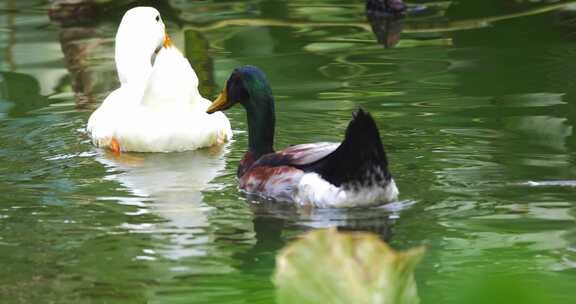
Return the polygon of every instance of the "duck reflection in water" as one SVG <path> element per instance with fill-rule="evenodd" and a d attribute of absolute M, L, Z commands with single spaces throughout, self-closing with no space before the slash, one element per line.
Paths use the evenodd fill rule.
<path fill-rule="evenodd" d="M 295 207 L 294 205 L 265 199 L 257 196 L 249 195 L 248 198 L 251 202 L 250 206 L 255 217 L 254 226 L 258 239 L 258 231 L 268 231 L 261 235 L 269 235 L 269 229 L 258 229 L 261 224 L 273 221 L 279 224 L 279 226 L 292 226 L 304 231 L 312 229 L 319 229 L 323 228 L 336 227 L 340 230 L 351 231 L 364 231 L 374 233 L 378 235 L 385 241 L 389 241 L 392 237 L 392 228 L 394 221 L 398 218 L 400 213 L 414 205 L 415 201 L 409 200 L 394 202 L 382 206 L 366 208 L 351 208 L 347 209 L 333 208 L 305 208 Z"/>
<path fill-rule="evenodd" d="M 226 147 L 217 146 L 213 148 L 179 153 L 142 154 L 128 153 L 117 155 L 108 152 L 104 152 L 95 159 L 109 169 L 107 179 L 116 181 L 130 191 L 132 195 L 139 197 L 136 201 L 133 197 L 120 198 L 121 203 L 140 207 L 141 212 L 145 213 L 150 210 L 168 221 L 146 226 L 144 231 L 161 237 L 159 253 L 168 259 L 176 259 L 193 256 L 204 256 L 208 254 L 206 247 L 201 245 L 212 242 L 211 237 L 205 230 L 209 225 L 209 212 L 212 208 L 205 203 L 202 191 L 218 187 L 210 182 L 222 173 L 225 167 L 225 161 Z"/>
<path fill-rule="evenodd" d="M 276 253 L 289 243 L 295 236 L 310 230 L 332 227 L 336 227 L 340 231 L 360 231 L 376 233 L 383 241 L 389 243 L 393 236 L 394 221 L 399 217 L 399 213 L 413 205 L 415 201 L 405 201 L 397 202 L 378 207 L 346 209 L 312 208 L 308 209 L 298 208 L 291 204 L 280 203 L 255 196 L 247 196 L 251 201 L 250 206 L 254 214 L 253 225 L 256 243 L 246 251 L 236 254 L 235 258 L 241 262 L 239 268 L 248 273 L 258 273 L 270 268 L 274 263 Z M 294 235 L 294 231 L 300 232 Z"/>
<path fill-rule="evenodd" d="M 400 39 L 400 35 L 403 29 L 403 18 L 406 11 L 406 6 L 402 0 L 367 0 L 366 5 L 366 15 L 368 20 L 377 39 L 378 43 L 382 44 L 386 48 L 391 48 L 397 45 Z"/>
<path fill-rule="evenodd" d="M 50 20 L 59 27 L 59 38 L 66 68 L 69 72 L 70 82 L 74 93 L 77 106 L 81 108 L 98 100 L 98 94 L 113 89 L 116 84 L 114 79 L 115 71 L 111 59 L 108 65 L 102 66 L 96 66 L 90 62 L 106 53 L 113 53 L 113 45 L 102 31 L 107 23 L 98 20 L 98 11 L 95 3 L 86 1 L 79 1 L 59 0 L 51 3 L 48 13 Z"/>

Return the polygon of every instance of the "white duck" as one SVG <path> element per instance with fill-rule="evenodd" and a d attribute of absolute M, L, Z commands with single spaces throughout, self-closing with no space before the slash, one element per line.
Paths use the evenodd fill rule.
<path fill-rule="evenodd" d="M 91 136 L 94 144 L 99 147 L 109 148 L 115 152 L 125 151 L 146 152 L 169 152 L 191 150 L 221 144 L 232 137 L 230 122 L 224 114 L 210 115 L 205 113 L 211 103 L 200 95 L 198 88 L 198 78 L 188 61 L 177 48 L 173 46 L 165 30 L 165 26 L 157 10 L 150 7 L 136 7 L 126 12 L 118 29 L 115 40 L 115 60 L 121 86 L 110 94 L 88 120 L 87 129 Z M 158 50 L 157 54 L 152 66 L 153 56 Z"/>

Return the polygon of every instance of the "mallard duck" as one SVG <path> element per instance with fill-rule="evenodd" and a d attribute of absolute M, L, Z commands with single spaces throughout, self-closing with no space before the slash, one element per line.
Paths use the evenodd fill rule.
<path fill-rule="evenodd" d="M 270 86 L 263 72 L 254 66 L 244 66 L 233 71 L 226 83 L 223 91 L 206 112 L 213 113 L 226 110 L 239 102 L 245 108 L 248 122 L 248 150 L 239 165 L 237 173 L 240 189 L 248 193 L 281 201 L 294 202 L 301 206 L 328 207 L 352 207 L 377 205 L 396 200 L 399 193 L 388 167 L 387 157 L 382 144 L 377 127 L 371 115 L 360 108 L 354 113 L 342 143 L 314 143 L 295 145 L 280 151 L 273 150 L 275 121 L 274 100 Z"/>
<path fill-rule="evenodd" d="M 172 43 L 165 31 L 165 26 L 158 11 L 150 7 L 137 7 L 127 11 L 123 17 L 115 38 L 115 58 L 118 75 L 121 83 L 120 88 L 112 92 L 89 118 L 87 129 L 95 146 L 106 147 L 116 152 L 125 151 L 150 152 L 168 152 L 190 150 L 221 144 L 232 137 L 230 124 L 224 113 L 214 116 L 205 113 L 211 102 L 201 96 L 198 90 L 198 78 L 188 61 Z"/>

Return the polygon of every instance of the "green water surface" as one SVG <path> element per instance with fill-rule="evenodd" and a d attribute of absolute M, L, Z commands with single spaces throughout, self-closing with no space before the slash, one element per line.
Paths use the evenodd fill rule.
<path fill-rule="evenodd" d="M 559 1 L 506 1 L 502 0 L 416 1 L 409 3 L 424 5 L 402 21 L 400 40 L 396 47 L 387 49 L 378 41 L 366 19 L 362 0 L 157 1 L 174 42 L 188 55 L 201 80 L 201 90 L 209 99 L 217 94 L 233 68 L 245 64 L 257 65 L 267 73 L 277 101 L 276 148 L 312 141 L 339 141 L 353 112 L 359 105 L 372 113 L 378 124 L 401 195 L 401 202 L 378 208 L 355 210 L 301 210 L 270 202 L 254 201 L 238 191 L 234 172 L 247 146 L 245 115 L 240 106 L 228 112 L 236 137 L 225 149 L 171 154 L 125 154 L 118 158 L 92 146 L 84 130 L 88 116 L 117 84 L 113 60 L 113 37 L 123 11 L 130 5 L 121 0 L 78 23 L 49 20 L 49 1 L 0 1 L 0 303 L 274 303 L 274 290 L 271 280 L 276 252 L 304 231 L 328 226 L 376 232 L 398 250 L 425 244 L 429 251 L 415 273 L 422 303 L 499 303 L 558 303 L 576 303 L 576 4 Z"/>

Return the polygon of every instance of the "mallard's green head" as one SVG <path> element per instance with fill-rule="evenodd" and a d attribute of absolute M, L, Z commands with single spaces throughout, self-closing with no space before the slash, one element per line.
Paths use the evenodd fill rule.
<path fill-rule="evenodd" d="M 264 73 L 256 67 L 252 66 L 244 66 L 239 68 L 235 69 L 227 81 L 224 89 L 220 95 L 207 110 L 207 113 L 211 114 L 217 111 L 224 111 L 238 103 L 242 104 L 247 110 L 257 111 L 260 109 L 268 111 L 271 105 L 273 108 L 273 99 L 271 89 Z"/>
<path fill-rule="evenodd" d="M 223 111 L 238 103 L 242 104 L 247 113 L 249 140 L 249 150 L 257 156 L 273 152 L 273 144 L 275 124 L 274 100 L 270 86 L 263 72 L 258 68 L 251 66 L 245 66 L 240 68 L 235 69 L 226 83 L 224 90 L 208 109 L 207 113 L 211 114 L 217 111 Z"/>

